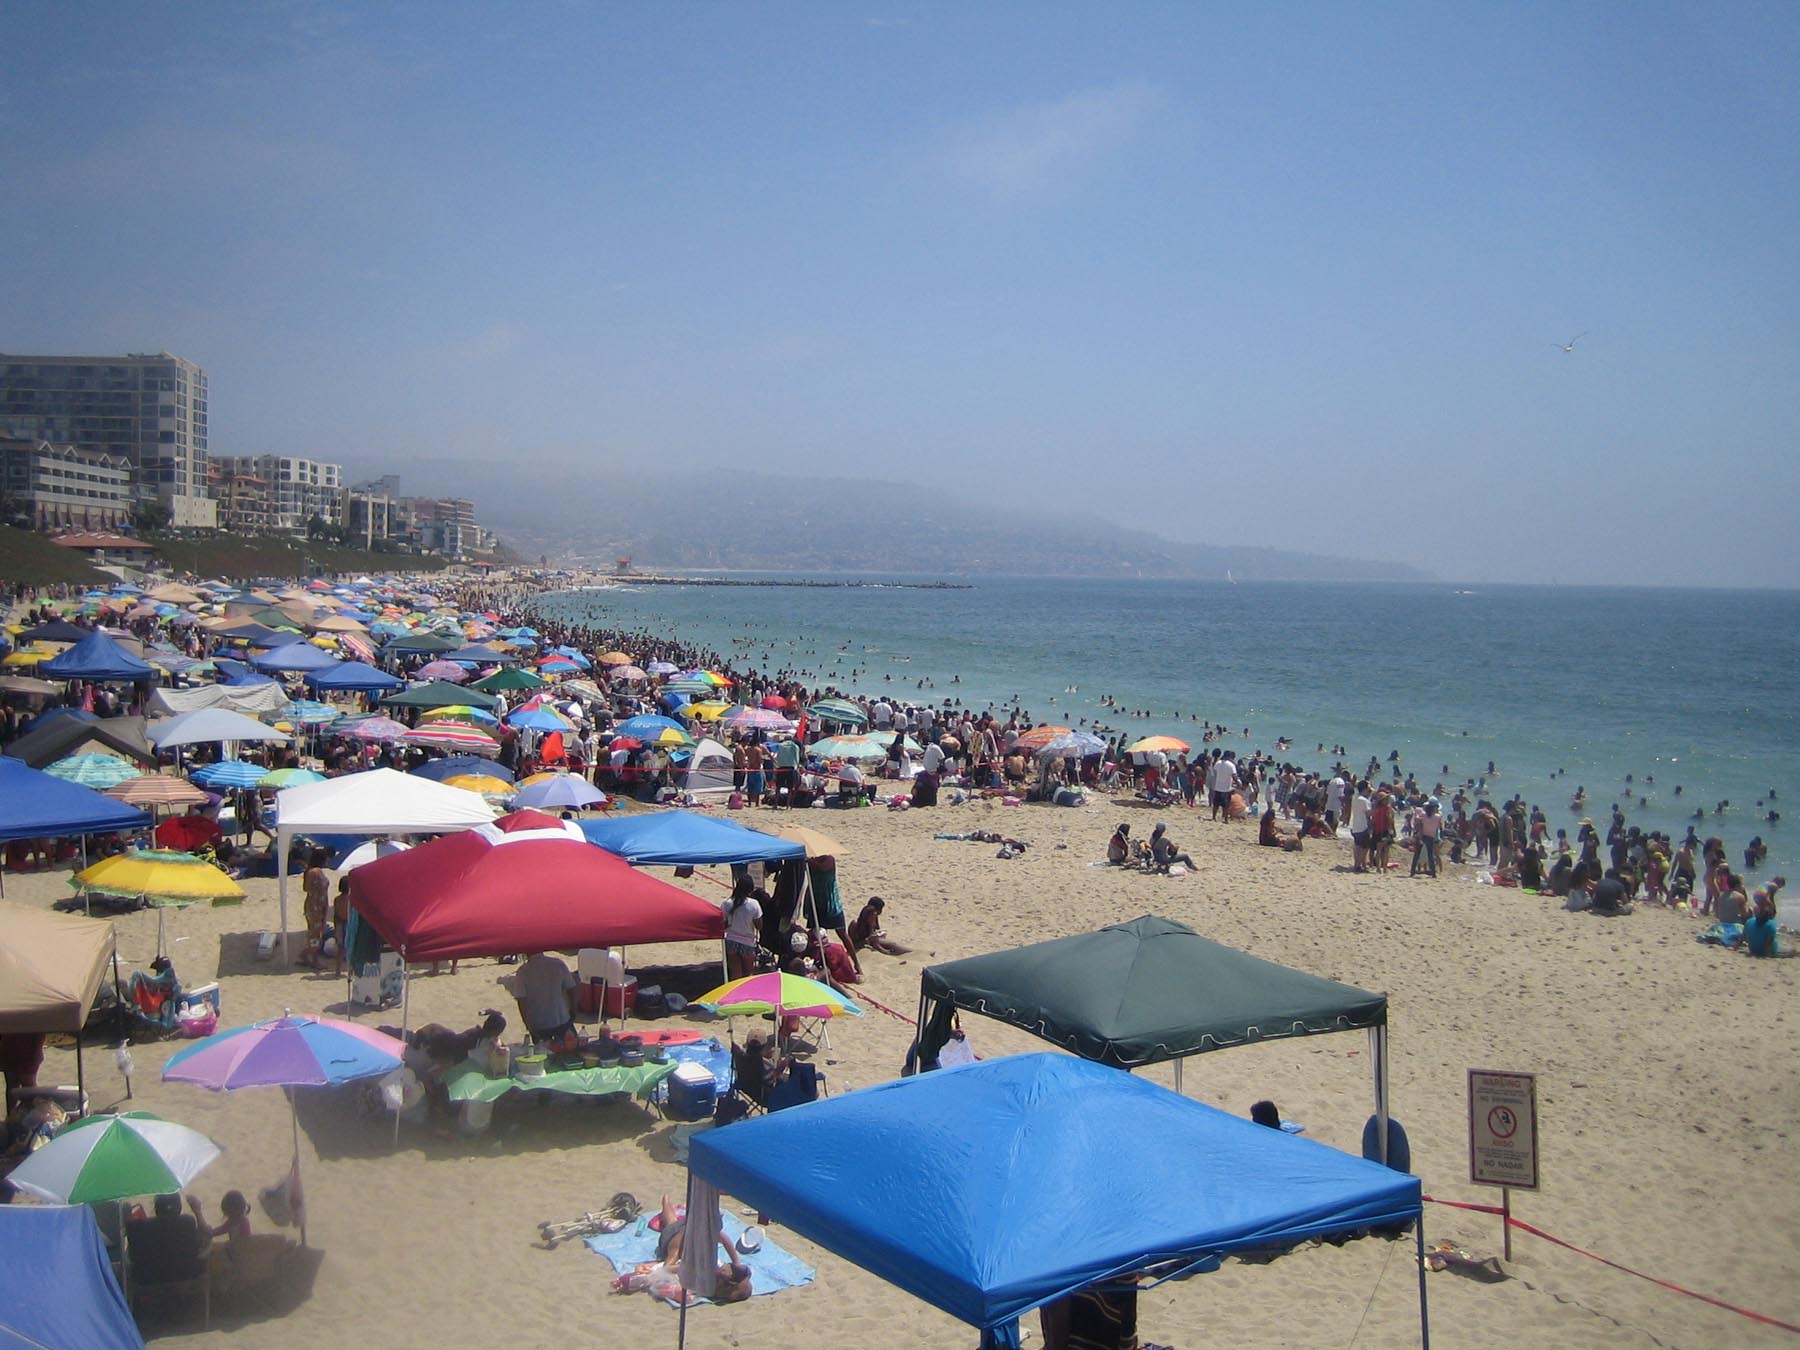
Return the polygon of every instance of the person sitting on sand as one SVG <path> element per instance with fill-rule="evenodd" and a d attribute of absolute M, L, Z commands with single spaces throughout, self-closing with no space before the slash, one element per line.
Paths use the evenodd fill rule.
<path fill-rule="evenodd" d="M 1120 823 L 1116 828 L 1107 845 L 1107 863 L 1114 865 L 1123 865 L 1130 861 L 1132 854 L 1129 834 L 1130 826 L 1126 823 Z"/>
<path fill-rule="evenodd" d="M 1775 897 L 1765 888 L 1758 888 L 1754 896 L 1752 914 L 1744 925 L 1744 932 L 1740 950 L 1749 956 L 1763 958 L 1784 955 L 1780 950 L 1777 933 Z"/>
<path fill-rule="evenodd" d="M 886 902 L 879 895 L 870 898 L 850 926 L 849 933 L 853 948 L 860 951 L 866 949 L 897 956 L 908 953 L 911 949 L 890 939 L 882 926 Z"/>
<path fill-rule="evenodd" d="M 1168 872 L 1174 863 L 1182 863 L 1190 872 L 1197 869 L 1188 853 L 1176 851 L 1178 847 L 1173 839 L 1166 834 L 1166 824 L 1160 823 L 1154 827 L 1150 843 L 1152 859 L 1156 869 L 1160 872 Z"/>
<path fill-rule="evenodd" d="M 1286 851 L 1300 851 L 1303 843 L 1298 837 L 1287 834 L 1278 823 L 1278 816 L 1276 806 L 1271 802 L 1260 819 L 1258 843 L 1262 846 L 1280 848 Z"/>
<path fill-rule="evenodd" d="M 216 1226 L 207 1224 L 200 1199 L 191 1193 L 187 1197 L 187 1204 L 206 1239 L 211 1242 L 211 1269 L 215 1276 L 227 1276 L 246 1255 L 252 1234 L 249 1220 L 250 1207 L 246 1197 L 239 1190 L 229 1190 L 221 1200 L 222 1222 Z M 222 1245 L 215 1240 L 222 1237 L 226 1240 Z"/>
<path fill-rule="evenodd" d="M 654 1226 L 658 1233 L 657 1255 L 655 1263 L 646 1263 L 616 1278 L 611 1285 L 615 1293 L 649 1290 L 653 1295 L 684 1303 L 690 1294 L 680 1285 L 680 1265 L 688 1225 L 686 1215 L 664 1195 Z M 716 1270 L 713 1289 L 703 1296 L 716 1303 L 732 1303 L 746 1300 L 751 1294 L 751 1270 L 742 1260 L 722 1227 L 713 1237 L 727 1258 Z"/>

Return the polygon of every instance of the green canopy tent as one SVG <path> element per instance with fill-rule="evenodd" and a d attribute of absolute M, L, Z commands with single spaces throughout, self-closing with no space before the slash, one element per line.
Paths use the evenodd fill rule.
<path fill-rule="evenodd" d="M 491 694 L 446 682 L 432 682 L 381 699 L 382 706 L 415 707 L 428 710 L 436 707 L 469 706 L 489 711 L 498 710 L 502 700 Z"/>
<path fill-rule="evenodd" d="M 1388 1110 L 1387 997 L 1273 963 L 1206 939 L 1181 923 L 1154 915 L 1091 932 L 927 967 L 921 975 L 921 1006 L 914 1052 L 920 1066 L 931 1067 L 949 1034 L 953 1011 L 960 1009 L 1002 1020 L 1084 1058 L 1126 1069 L 1174 1060 L 1178 1092 L 1185 1056 L 1267 1040 L 1366 1028 L 1370 1039 L 1380 1157 L 1386 1159 Z"/>

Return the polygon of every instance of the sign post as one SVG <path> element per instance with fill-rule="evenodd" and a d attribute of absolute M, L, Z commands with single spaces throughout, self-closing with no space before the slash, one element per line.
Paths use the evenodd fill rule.
<path fill-rule="evenodd" d="M 1468 1073 L 1470 1152 L 1470 1176 L 1472 1183 L 1502 1188 L 1503 1252 L 1505 1259 L 1511 1260 L 1511 1189 L 1537 1190 L 1539 1186 L 1535 1074 L 1471 1069 Z"/>

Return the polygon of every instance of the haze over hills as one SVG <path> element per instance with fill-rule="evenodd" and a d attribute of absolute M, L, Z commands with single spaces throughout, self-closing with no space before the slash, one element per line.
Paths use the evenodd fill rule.
<path fill-rule="evenodd" d="M 1432 575 L 1411 565 L 1246 545 L 1181 543 L 1144 531 L 961 503 L 919 487 L 871 480 L 790 478 L 705 467 L 662 474 L 616 473 L 597 468 L 521 471 L 519 463 L 439 460 L 411 468 L 451 493 L 473 499 L 480 520 L 521 555 L 611 566 L 616 558 L 628 556 L 639 570 L 906 571 L 933 574 L 994 574 L 1187 578 L 1376 581 L 1427 581 Z"/>

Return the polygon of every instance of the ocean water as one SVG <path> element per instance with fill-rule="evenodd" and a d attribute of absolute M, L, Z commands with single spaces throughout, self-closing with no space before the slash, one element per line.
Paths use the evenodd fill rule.
<path fill-rule="evenodd" d="M 1764 817 L 1800 805 L 1800 593 L 1552 587 L 1475 587 L 981 578 L 969 589 L 646 586 L 552 594 L 539 601 L 544 615 L 681 637 L 713 649 L 738 665 L 783 670 L 858 693 L 1029 709 L 1035 720 L 1177 735 L 1199 746 L 1202 721 L 1230 728 L 1229 743 L 1322 769 L 1336 757 L 1315 748 L 1342 744 L 1353 767 L 1392 753 L 1427 786 L 1487 779 L 1494 800 L 1520 793 L 1571 834 L 1584 813 L 1602 826 L 1615 801 L 1638 826 L 1724 837 L 1735 866 L 1749 837 L 1760 834 L 1770 851 L 1751 883 L 1800 864 L 1800 813 L 1773 824 Z M 1150 715 L 1125 717 L 1102 705 L 1103 695 Z M 1584 811 L 1569 806 L 1577 786 L 1587 789 Z"/>

